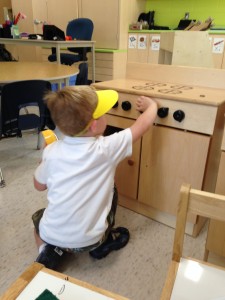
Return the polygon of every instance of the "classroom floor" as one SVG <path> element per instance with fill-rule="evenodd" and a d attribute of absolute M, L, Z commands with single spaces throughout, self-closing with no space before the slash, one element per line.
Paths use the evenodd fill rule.
<path fill-rule="evenodd" d="M 60 271 L 64 273 L 103 288 L 122 295 L 132 300 L 159 300 L 171 257 L 174 229 L 157 222 L 119 206 L 115 225 L 129 228 L 131 235 L 130 241 L 126 247 L 112 253 L 102 260 L 94 260 L 86 253 L 73 255 L 65 261 Z M 37 140 L 37 134 L 29 133 L 20 138 L 2 139 L 0 143 L 0 165 L 7 185 L 0 189 L 0 255 L 1 259 L 0 268 L 0 296 L 14 280 L 34 261 L 38 255 L 33 236 L 33 227 L 31 216 L 33 212 L 46 205 L 46 192 L 39 192 L 34 189 L 32 178 L 34 171 L 40 160 L 42 150 L 36 150 Z M 206 230 L 206 226 L 197 238 L 187 236 L 185 242 L 185 254 L 197 258 L 203 258 Z"/>

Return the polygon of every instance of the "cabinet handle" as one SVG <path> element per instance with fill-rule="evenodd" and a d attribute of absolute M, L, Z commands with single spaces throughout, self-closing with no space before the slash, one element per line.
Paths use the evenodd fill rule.
<path fill-rule="evenodd" d="M 130 159 L 128 159 L 128 165 L 133 166 L 134 164 L 134 160 Z"/>

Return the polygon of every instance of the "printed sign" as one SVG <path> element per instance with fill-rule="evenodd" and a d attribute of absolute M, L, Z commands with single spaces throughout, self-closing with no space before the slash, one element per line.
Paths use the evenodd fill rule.
<path fill-rule="evenodd" d="M 137 48 L 137 35 L 131 34 L 129 36 L 128 43 L 128 47 L 129 49 L 133 49 Z"/>
<path fill-rule="evenodd" d="M 147 48 L 147 39 L 146 35 L 139 35 L 138 38 L 138 49 L 143 49 L 143 50 Z"/>
<path fill-rule="evenodd" d="M 160 36 L 152 36 L 151 41 L 151 50 L 155 51 L 159 51 L 160 47 Z"/>
<path fill-rule="evenodd" d="M 213 42 L 213 46 L 212 51 L 214 53 L 222 54 L 224 50 L 224 41 L 225 39 L 223 38 L 214 38 Z"/>

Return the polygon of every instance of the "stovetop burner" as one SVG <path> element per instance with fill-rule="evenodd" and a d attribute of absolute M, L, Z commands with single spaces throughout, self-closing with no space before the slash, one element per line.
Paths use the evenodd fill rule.
<path fill-rule="evenodd" d="M 178 85 L 173 85 L 165 83 L 160 83 L 148 82 L 150 83 L 146 83 L 143 85 L 139 85 L 131 87 L 136 90 L 154 90 L 159 93 L 168 94 L 180 94 L 184 91 L 193 89 L 194 88 L 190 86 Z M 164 87 L 166 88 L 163 88 Z"/>

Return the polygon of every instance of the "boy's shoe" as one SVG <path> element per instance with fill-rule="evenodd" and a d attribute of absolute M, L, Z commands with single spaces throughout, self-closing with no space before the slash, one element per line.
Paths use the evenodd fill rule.
<path fill-rule="evenodd" d="M 64 255 L 64 251 L 58 247 L 48 244 L 47 244 L 37 258 L 36 261 L 37 262 L 42 264 L 47 268 L 55 270 L 59 264 L 61 260 L 63 255 Z"/>
<path fill-rule="evenodd" d="M 94 257 L 92 258 L 100 259 L 106 257 L 110 252 L 114 250 L 118 250 L 124 247 L 128 243 L 130 235 L 128 229 L 127 229 L 123 227 L 117 227 L 119 228 L 115 228 L 111 229 L 111 230 L 106 241 L 101 244 L 100 246 L 93 250 L 89 252 L 90 256 Z"/>

